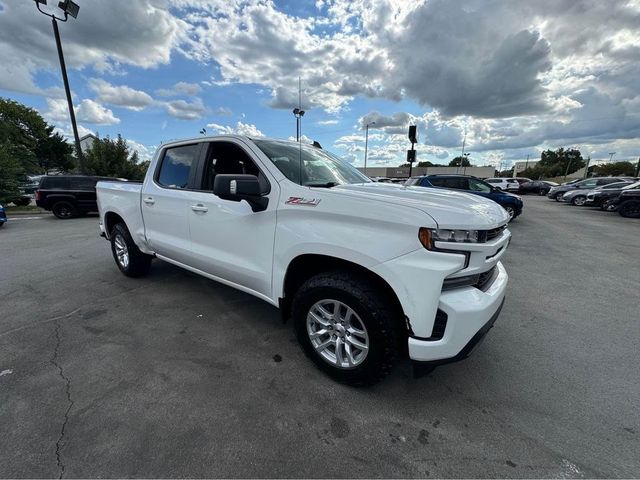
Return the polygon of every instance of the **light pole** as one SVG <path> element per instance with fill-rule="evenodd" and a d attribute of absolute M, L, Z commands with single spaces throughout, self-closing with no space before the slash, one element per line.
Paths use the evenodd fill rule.
<path fill-rule="evenodd" d="M 612 160 L 613 156 L 617 153 L 615 152 L 609 152 L 610 158 L 610 162 L 612 162 Z"/>
<path fill-rule="evenodd" d="M 66 22 L 69 15 L 76 19 L 79 12 L 79 6 L 71 0 L 66 0 L 58 2 L 58 6 L 64 13 L 64 18 L 57 17 L 53 14 L 45 13 L 40 6 L 41 4 L 46 5 L 47 0 L 34 0 L 39 12 L 51 18 L 57 49 L 69 111 L 77 157 L 81 173 L 85 173 L 83 151 L 82 153 L 73 105 L 63 52 L 58 28 L 57 21 Z"/>
<path fill-rule="evenodd" d="M 374 122 L 370 122 L 365 125 L 366 134 L 365 135 L 365 142 L 364 163 L 364 175 L 366 175 L 367 167 L 367 163 L 368 143 L 368 134 L 369 126 L 371 125 L 375 125 L 375 120 Z"/>
<path fill-rule="evenodd" d="M 465 163 L 465 158 L 468 162 L 468 158 L 470 155 L 470 153 L 464 153 L 462 158 L 461 163 Z M 463 175 L 466 174 L 466 165 L 464 165 L 463 168 Z"/>
<path fill-rule="evenodd" d="M 300 142 L 301 130 L 301 117 L 305 115 L 305 111 L 297 107 L 293 109 L 293 113 L 296 119 L 296 141 Z"/>
<path fill-rule="evenodd" d="M 528 168 L 528 164 L 530 156 L 530 154 L 527 154 L 527 160 L 526 158 L 525 169 L 524 168 L 525 172 Z"/>

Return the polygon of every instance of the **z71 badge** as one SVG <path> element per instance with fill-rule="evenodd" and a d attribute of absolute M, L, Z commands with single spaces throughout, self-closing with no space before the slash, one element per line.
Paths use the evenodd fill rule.
<path fill-rule="evenodd" d="M 290 205 L 312 206 L 313 207 L 317 206 L 321 200 L 313 198 L 293 197 L 289 197 L 285 203 L 285 204 Z"/>

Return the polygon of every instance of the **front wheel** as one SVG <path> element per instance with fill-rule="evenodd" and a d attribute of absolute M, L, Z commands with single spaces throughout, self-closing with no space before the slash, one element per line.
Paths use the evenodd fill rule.
<path fill-rule="evenodd" d="M 111 246 L 114 259 L 121 272 L 127 276 L 132 277 L 139 277 L 147 274 L 151 266 L 152 256 L 145 254 L 139 250 L 132 238 L 125 224 L 123 223 L 118 223 L 113 228 L 110 235 Z"/>
<path fill-rule="evenodd" d="M 627 200 L 622 203 L 618 208 L 618 212 L 622 217 L 633 218 L 640 218 L 640 200 Z"/>
<path fill-rule="evenodd" d="M 584 206 L 586 202 L 586 196 L 582 195 L 576 195 L 578 196 L 573 197 L 571 201 L 571 203 L 575 206 Z"/>
<path fill-rule="evenodd" d="M 560 202 L 565 192 L 560 192 L 562 193 L 557 193 L 554 197 L 554 198 L 556 202 Z"/>
<path fill-rule="evenodd" d="M 300 288 L 293 299 L 292 314 L 297 337 L 304 351 L 319 368 L 338 381 L 355 386 L 365 386 L 377 383 L 391 371 L 394 365 L 401 336 L 400 323 L 401 313 L 396 311 L 384 293 L 367 278 L 343 272 L 329 272 L 317 275 L 306 281 Z"/>
<path fill-rule="evenodd" d="M 509 216 L 509 222 L 513 220 L 515 217 L 515 210 L 513 206 L 507 205 L 508 206 L 503 206 Z"/>

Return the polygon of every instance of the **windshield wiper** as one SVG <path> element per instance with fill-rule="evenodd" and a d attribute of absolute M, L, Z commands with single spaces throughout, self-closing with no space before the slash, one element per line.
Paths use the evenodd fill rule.
<path fill-rule="evenodd" d="M 336 182 L 327 182 L 325 183 L 309 183 L 304 185 L 310 187 L 330 188 L 331 188 L 340 184 Z"/>

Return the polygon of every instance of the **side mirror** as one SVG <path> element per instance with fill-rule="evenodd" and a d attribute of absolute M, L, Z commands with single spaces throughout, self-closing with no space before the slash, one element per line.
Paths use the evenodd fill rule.
<path fill-rule="evenodd" d="M 267 207 L 268 203 L 268 197 L 262 196 L 261 187 L 257 176 L 252 175 L 238 174 L 240 175 L 228 174 L 217 174 L 214 179 L 213 194 L 223 199 L 238 202 L 245 199 L 251 206 L 254 212 L 264 211 Z"/>

